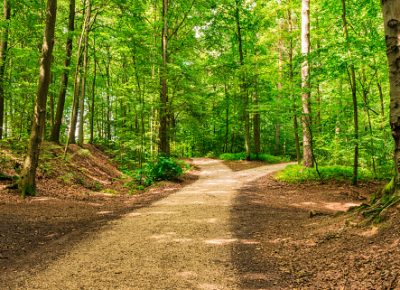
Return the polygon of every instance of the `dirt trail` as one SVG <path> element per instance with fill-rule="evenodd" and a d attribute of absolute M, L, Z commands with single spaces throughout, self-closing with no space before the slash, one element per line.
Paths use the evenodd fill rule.
<path fill-rule="evenodd" d="M 234 289 L 239 287 L 231 256 L 232 244 L 253 244 L 253 240 L 237 239 L 231 231 L 230 218 L 232 205 L 239 189 L 242 185 L 269 173 L 284 168 L 284 164 L 259 167 L 243 171 L 233 172 L 219 160 L 199 159 L 194 162 L 201 168 L 202 172 L 198 181 L 178 192 L 148 207 L 130 213 L 120 219 L 111 222 L 100 232 L 92 236 L 78 245 L 68 254 L 51 264 L 48 268 L 29 279 L 19 283 L 20 287 L 26 289 Z"/>

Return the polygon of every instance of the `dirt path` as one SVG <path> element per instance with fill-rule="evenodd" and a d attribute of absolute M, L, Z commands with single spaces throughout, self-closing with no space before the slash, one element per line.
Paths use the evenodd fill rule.
<path fill-rule="evenodd" d="M 255 241 L 244 239 L 237 239 L 231 231 L 230 219 L 232 205 L 239 189 L 242 185 L 285 166 L 281 165 L 264 166 L 234 173 L 220 161 L 205 159 L 199 159 L 195 162 L 202 170 L 200 179 L 195 183 L 147 208 L 140 209 L 108 224 L 102 231 L 79 244 L 70 252 L 50 265 L 47 269 L 27 280 L 19 282 L 19 287 L 30 289 L 234 289 L 238 286 L 231 254 L 232 244 L 251 244 Z"/>

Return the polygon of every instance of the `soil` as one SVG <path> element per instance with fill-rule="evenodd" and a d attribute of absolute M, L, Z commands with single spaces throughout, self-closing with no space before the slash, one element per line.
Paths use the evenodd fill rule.
<path fill-rule="evenodd" d="M 195 163 L 200 169 L 200 173 L 196 171 L 182 183 L 169 183 L 139 195 L 73 194 L 72 189 L 70 193 L 47 194 L 43 190 L 37 198 L 21 200 L 8 191 L 0 190 L 0 289 L 400 289 L 400 232 L 399 209 L 395 208 L 386 214 L 386 222 L 378 226 L 365 226 L 356 214 L 342 214 L 350 207 L 365 202 L 368 196 L 383 185 L 376 182 L 354 187 L 341 183 L 291 185 L 276 181 L 272 173 L 286 165 L 270 165 L 242 162 L 225 164 L 221 161 L 196 158 Z"/>

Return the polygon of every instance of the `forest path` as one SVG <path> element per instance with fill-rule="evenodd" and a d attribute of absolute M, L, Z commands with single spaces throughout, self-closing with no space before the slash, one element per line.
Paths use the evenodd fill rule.
<path fill-rule="evenodd" d="M 253 240 L 235 239 L 230 222 L 232 205 L 240 187 L 249 182 L 272 172 L 284 168 L 287 164 L 268 165 L 242 171 L 234 172 L 220 161 L 207 159 L 196 159 L 195 164 L 201 168 L 201 175 L 199 180 L 176 193 L 145 208 L 135 211 L 109 223 L 104 229 L 81 243 L 70 252 L 53 263 L 45 270 L 25 282 L 24 288 L 29 289 L 238 289 L 238 283 L 232 261 L 232 243 L 252 244 Z"/>

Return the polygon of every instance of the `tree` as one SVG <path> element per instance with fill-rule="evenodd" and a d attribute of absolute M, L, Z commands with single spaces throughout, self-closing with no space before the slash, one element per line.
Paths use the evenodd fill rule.
<path fill-rule="evenodd" d="M 162 17 L 163 28 L 162 29 L 162 46 L 161 44 L 162 52 L 162 63 L 160 75 L 160 111 L 159 116 L 160 120 L 159 131 L 159 152 L 166 155 L 170 154 L 169 134 L 168 117 L 169 113 L 168 102 L 168 39 L 169 41 L 168 32 L 169 28 L 168 24 L 169 2 L 168 0 L 163 0 Z"/>
<path fill-rule="evenodd" d="M 58 143 L 60 138 L 60 132 L 64 111 L 65 101 L 68 84 L 69 73 L 69 69 L 71 61 L 72 52 L 73 46 L 73 33 L 75 29 L 75 0 L 69 0 L 68 34 L 66 44 L 66 55 L 64 64 L 64 68 L 61 79 L 61 83 L 60 90 L 58 98 L 57 109 L 54 124 L 52 128 L 51 133 L 50 140 L 54 142 Z"/>
<path fill-rule="evenodd" d="M 310 100 L 311 96 L 310 75 L 309 57 L 310 51 L 310 0 L 302 0 L 302 21 L 301 28 L 302 26 L 301 37 L 301 48 L 302 54 L 304 58 L 301 69 L 302 83 L 302 109 L 303 114 L 302 116 L 303 138 L 303 151 L 304 167 L 313 167 L 313 144 L 311 126 L 311 109 Z"/>
<path fill-rule="evenodd" d="M 353 107 L 354 131 L 354 154 L 353 175 L 352 184 L 355 185 L 357 184 L 358 176 L 358 169 L 359 147 L 359 133 L 358 114 L 357 93 L 356 76 L 354 64 L 351 58 L 351 53 L 349 45 L 349 37 L 346 13 L 346 0 L 342 0 L 342 16 L 343 26 L 346 42 L 347 50 L 349 57 L 350 64 L 348 70 L 350 87 L 351 87 Z"/>
<path fill-rule="evenodd" d="M 242 103 L 242 113 L 244 128 L 244 143 L 246 158 L 248 160 L 250 160 L 250 121 L 248 109 L 249 105 L 249 100 L 245 68 L 243 47 L 242 30 L 241 24 L 240 13 L 241 1 L 237 0 L 235 2 L 235 18 L 238 47 L 239 56 L 240 72 L 241 79 L 240 88 L 240 92 Z"/>
<path fill-rule="evenodd" d="M 54 35 L 56 19 L 57 5 L 57 0 L 48 0 L 47 2 L 44 39 L 42 49 L 40 64 L 40 73 L 35 105 L 35 109 L 32 122 L 32 128 L 29 145 L 19 183 L 19 189 L 21 192 L 22 196 L 30 196 L 35 194 L 36 190 L 36 171 L 39 161 L 40 147 L 43 137 L 46 118 L 46 106 L 48 90 L 51 76 L 51 69 L 52 55 L 54 43 Z"/>
<path fill-rule="evenodd" d="M 3 31 L 0 46 L 0 139 L 4 138 L 3 137 L 4 115 L 5 90 L 5 69 L 7 56 L 8 44 L 9 26 L 8 22 L 10 19 L 10 0 L 4 0 L 4 18 L 6 22 L 7 20 L 6 26 Z"/>
<path fill-rule="evenodd" d="M 395 146 L 394 150 L 395 172 L 395 180 L 396 188 L 398 188 L 400 181 L 400 69 L 399 65 L 400 55 L 400 0 L 382 0 L 382 6 L 386 44 L 387 50 L 386 50 L 389 67 L 390 95 L 390 124 Z"/>

